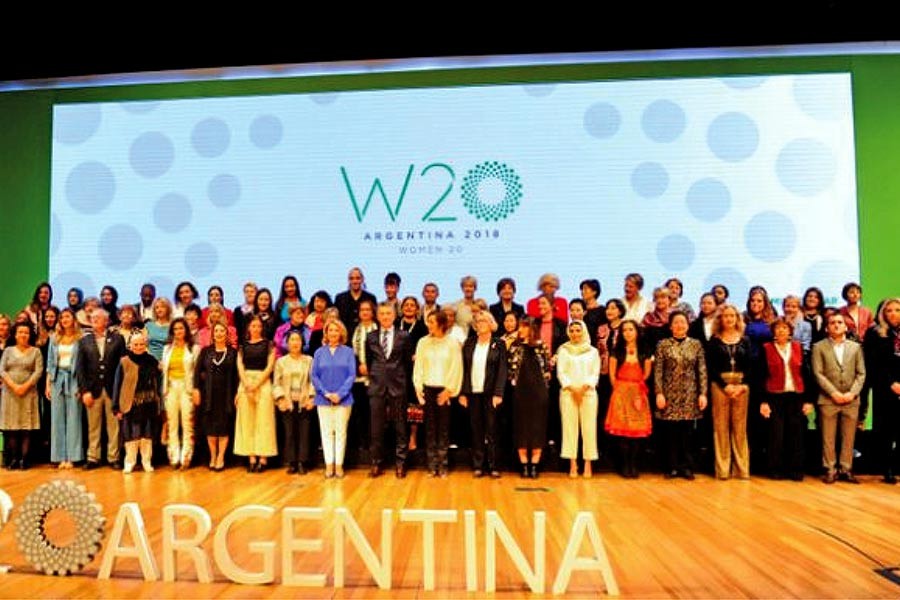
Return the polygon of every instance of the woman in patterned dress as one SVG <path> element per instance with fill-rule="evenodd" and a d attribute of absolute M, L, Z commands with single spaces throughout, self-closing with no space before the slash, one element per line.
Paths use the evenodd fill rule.
<path fill-rule="evenodd" d="M 689 325 L 687 315 L 679 310 L 670 314 L 669 325 L 673 336 L 663 340 L 656 349 L 654 374 L 656 394 L 656 416 L 661 427 L 666 445 L 668 461 L 666 478 L 682 477 L 692 481 L 694 464 L 691 449 L 690 439 L 695 419 L 700 419 L 707 404 L 707 380 L 706 361 L 702 342 L 687 336 Z"/>
<path fill-rule="evenodd" d="M 640 330 L 636 321 L 629 319 L 622 322 L 615 350 L 609 360 L 609 375 L 612 387 L 612 392 L 604 429 L 611 435 L 618 437 L 621 454 L 621 472 L 624 478 L 638 478 L 637 462 L 640 449 L 640 440 L 649 436 L 652 430 L 652 425 L 646 381 L 651 375 L 651 361 L 640 338 Z"/>

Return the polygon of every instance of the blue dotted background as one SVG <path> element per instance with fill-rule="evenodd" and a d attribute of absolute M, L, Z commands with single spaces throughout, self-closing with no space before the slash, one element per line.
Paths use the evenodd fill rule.
<path fill-rule="evenodd" d="M 456 297 L 459 275 L 472 272 L 482 278 L 482 295 L 493 299 L 493 281 L 510 273 L 519 280 L 520 297 L 530 296 L 540 272 L 559 272 L 565 295 L 576 295 L 578 280 L 596 276 L 604 283 L 604 297 L 620 295 L 623 275 L 637 269 L 652 287 L 673 274 L 683 279 L 690 302 L 714 283 L 726 283 L 741 302 L 749 286 L 760 282 L 778 297 L 816 283 L 834 297 L 844 282 L 859 277 L 851 87 L 848 73 L 785 76 L 680 79 L 490 86 L 92 104 L 59 104 L 54 111 L 50 272 L 55 288 L 77 286 L 95 294 L 103 284 L 116 284 L 125 300 L 133 300 L 142 281 L 153 281 L 166 296 L 176 281 L 192 279 L 203 289 L 214 283 L 225 286 L 227 304 L 237 303 L 245 279 L 276 288 L 285 272 L 299 275 L 303 291 L 343 289 L 348 266 L 362 265 L 375 292 L 385 271 L 396 270 L 404 276 L 403 293 L 417 293 L 426 280 L 436 280 L 444 289 L 444 301 Z M 518 209 L 507 220 L 486 225 L 463 210 L 458 188 L 468 170 L 486 161 L 500 161 L 519 175 L 524 195 Z M 368 233 L 453 231 L 453 241 L 377 242 L 363 240 Z M 361 207 L 376 179 L 380 181 L 362 224 L 356 221 L 341 167 Z M 485 203 L 503 197 L 503 186 L 488 178 L 479 193 Z M 393 220 L 377 190 L 383 190 L 393 211 L 408 173 L 405 199 Z M 422 221 L 439 198 L 445 198 L 430 215 L 457 220 Z M 421 252 L 439 245 L 443 253 Z M 479 230 L 491 235 L 465 238 Z"/>

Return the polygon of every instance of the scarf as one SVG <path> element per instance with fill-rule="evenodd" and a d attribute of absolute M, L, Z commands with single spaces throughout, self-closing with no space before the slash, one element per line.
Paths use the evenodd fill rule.
<path fill-rule="evenodd" d="M 587 328 L 584 322 L 580 320 L 574 320 L 569 324 L 579 324 L 581 327 L 584 334 L 581 342 L 577 343 L 577 344 L 571 341 L 565 343 L 560 349 L 565 349 L 570 355 L 579 355 L 590 351 L 593 347 L 591 343 Z"/>

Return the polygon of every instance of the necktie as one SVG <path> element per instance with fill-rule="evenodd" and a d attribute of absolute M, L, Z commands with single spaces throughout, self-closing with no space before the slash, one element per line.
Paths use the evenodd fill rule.
<path fill-rule="evenodd" d="M 389 358 L 388 332 L 387 330 L 382 330 L 381 339 L 381 346 L 384 352 L 385 358 Z"/>

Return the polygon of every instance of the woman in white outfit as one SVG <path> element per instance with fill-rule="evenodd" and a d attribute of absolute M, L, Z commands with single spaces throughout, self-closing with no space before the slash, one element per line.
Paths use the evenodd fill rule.
<path fill-rule="evenodd" d="M 591 461 L 598 459 L 596 428 L 597 422 L 598 399 L 596 389 L 600 373 L 600 359 L 598 350 L 591 344 L 585 324 L 581 321 L 572 321 L 566 330 L 570 341 L 559 347 L 557 354 L 557 375 L 561 389 L 560 398 L 560 408 L 562 424 L 562 445 L 561 456 L 570 460 L 570 477 L 578 477 L 577 459 L 578 455 L 577 446 L 580 428 L 583 441 L 582 452 L 584 463 L 583 477 L 588 478 L 592 475 Z"/>

